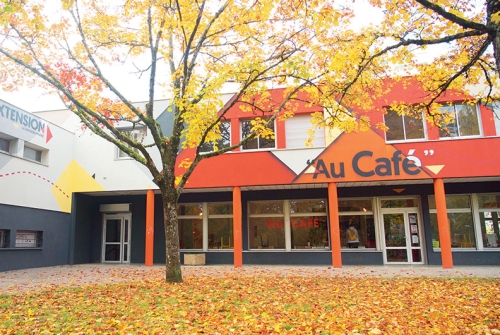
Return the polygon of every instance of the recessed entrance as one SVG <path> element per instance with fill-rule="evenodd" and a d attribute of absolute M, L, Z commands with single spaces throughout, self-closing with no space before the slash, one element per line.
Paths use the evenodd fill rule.
<path fill-rule="evenodd" d="M 383 225 L 384 259 L 385 264 L 424 264 L 422 249 L 420 214 L 417 199 L 381 199 L 381 213 Z"/>
<path fill-rule="evenodd" d="M 130 263 L 130 243 L 131 221 L 131 213 L 120 213 L 118 214 L 104 214 L 103 221 L 103 235 L 102 258 L 102 263 Z"/>

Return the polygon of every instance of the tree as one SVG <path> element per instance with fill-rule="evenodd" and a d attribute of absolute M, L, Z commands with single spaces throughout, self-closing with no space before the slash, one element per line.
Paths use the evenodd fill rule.
<path fill-rule="evenodd" d="M 299 91 L 317 86 L 327 71 L 322 63 L 311 66 L 325 48 L 320 42 L 324 38 L 340 40 L 351 14 L 348 9 L 335 9 L 329 1 L 273 0 L 199 0 L 130 0 L 121 2 L 100 0 L 62 0 L 58 7 L 49 7 L 44 0 L 2 0 L 0 4 L 0 22 L 3 27 L 0 48 L 3 89 L 15 89 L 18 84 L 39 85 L 58 94 L 68 109 L 76 114 L 87 129 L 115 144 L 118 148 L 149 169 L 162 194 L 166 246 L 166 282 L 182 282 L 176 204 L 187 180 L 200 161 L 231 150 L 257 136 L 270 137 L 275 136 L 268 126 L 279 115 L 287 117 L 292 115 Z M 243 104 L 243 109 L 256 111 L 273 117 L 256 119 L 250 134 L 239 143 L 227 148 L 216 148 L 213 152 L 202 154 L 200 148 L 206 143 L 216 143 L 221 135 L 219 125 L 226 111 L 237 104 Z M 125 97 L 107 75 L 110 65 L 121 64 L 131 59 L 141 75 L 148 76 L 148 102 L 145 109 L 138 108 Z M 154 100 L 159 94 L 171 96 L 170 112 L 175 115 L 170 134 L 166 136 L 153 116 Z M 144 143 L 119 130 L 117 124 L 124 121 L 146 127 L 154 139 L 153 143 Z M 179 177 L 174 174 L 179 147 L 197 148 L 193 160 L 181 162 L 187 171 Z M 283 98 L 277 102 L 272 101 L 265 90 L 276 85 L 287 86 Z M 226 83 L 233 83 L 235 88 L 234 98 L 224 106 L 220 95 Z M 155 149 L 162 160 L 156 165 L 151 153 Z"/>

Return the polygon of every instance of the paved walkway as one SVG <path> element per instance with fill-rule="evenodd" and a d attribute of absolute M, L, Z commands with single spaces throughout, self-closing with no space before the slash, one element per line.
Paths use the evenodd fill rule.
<path fill-rule="evenodd" d="M 435 277 L 454 277 L 465 278 L 469 277 L 492 278 L 500 278 L 500 266 L 457 266 L 452 269 L 444 269 L 439 266 L 345 266 L 339 269 L 326 266 L 258 266 L 246 265 L 239 269 L 229 265 L 224 266 L 183 266 L 183 276 L 188 277 L 237 275 L 260 276 L 311 276 L 334 277 L 339 276 L 346 277 L 418 277 L 422 276 Z M 82 264 L 84 265 L 68 265 L 0 272 L 0 294 L 22 292 L 60 286 L 78 286 L 95 283 L 115 283 L 130 280 L 139 280 L 145 278 L 164 278 L 164 267 L 159 265 L 149 267 L 138 265 Z"/>

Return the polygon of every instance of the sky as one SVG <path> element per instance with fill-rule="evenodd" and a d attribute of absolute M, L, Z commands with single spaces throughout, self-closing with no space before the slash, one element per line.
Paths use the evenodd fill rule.
<path fill-rule="evenodd" d="M 0 90 L 0 99 L 1 99 L 17 107 L 25 110 L 31 112 L 59 109 L 64 109 L 64 105 L 60 100 L 57 95 L 49 93 L 43 90 L 36 88 L 19 87 L 17 91 L 11 92 L 7 92 Z M 146 76 L 140 79 L 133 80 L 133 76 L 128 73 L 135 70 L 131 67 L 119 70 L 115 68 L 108 68 L 107 71 L 109 78 L 128 99 L 134 102 L 138 102 L 147 100 L 148 77 Z M 353 4 L 351 0 L 340 0 L 339 5 L 346 4 L 354 5 L 356 17 L 351 21 L 352 27 L 361 27 L 382 20 L 382 12 L 370 7 L 367 0 L 356 0 Z"/>

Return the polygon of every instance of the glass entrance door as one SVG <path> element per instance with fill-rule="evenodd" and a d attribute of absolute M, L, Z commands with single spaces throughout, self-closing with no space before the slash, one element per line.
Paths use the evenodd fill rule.
<path fill-rule="evenodd" d="M 130 222 L 131 214 L 104 214 L 103 227 L 103 236 L 102 259 L 102 263 L 130 263 L 130 231 L 131 227 Z"/>
<path fill-rule="evenodd" d="M 390 201 L 382 201 L 382 207 L 383 231 L 385 248 L 384 257 L 385 264 L 423 264 L 422 246 L 420 221 L 418 212 L 418 208 L 404 208 L 404 204 L 416 204 L 416 202 L 404 200 L 402 201 L 392 202 L 392 208 L 384 208 L 384 203 L 389 205 Z M 403 206 L 394 206 L 394 204 L 403 204 Z"/>

